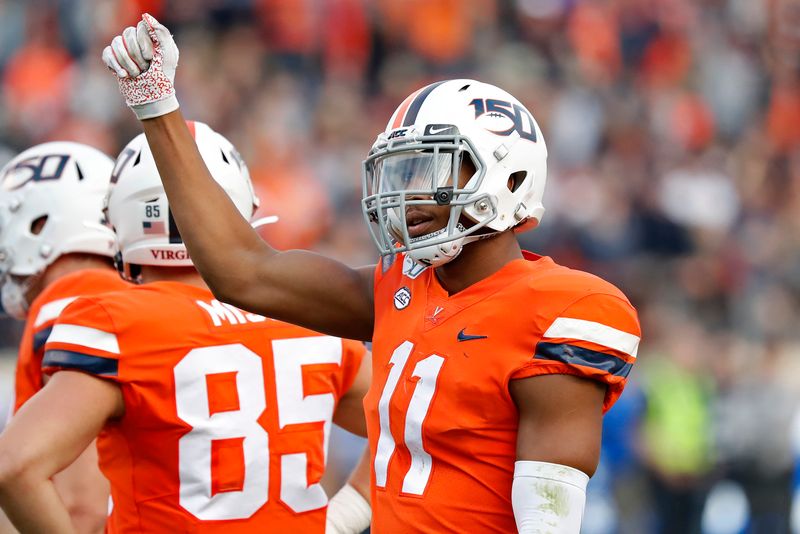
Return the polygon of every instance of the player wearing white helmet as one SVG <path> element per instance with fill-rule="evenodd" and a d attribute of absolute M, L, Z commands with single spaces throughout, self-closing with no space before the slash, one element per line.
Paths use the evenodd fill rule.
<path fill-rule="evenodd" d="M 277 251 L 261 240 L 214 184 L 183 123 L 173 85 L 178 53 L 169 31 L 147 14 L 136 28 L 127 28 L 103 53 L 104 62 L 117 74 L 122 95 L 141 121 L 159 168 L 178 226 L 199 271 L 219 297 L 247 309 L 328 333 L 373 341 L 373 383 L 364 401 L 371 450 L 373 527 L 374 532 L 578 532 L 585 500 L 585 486 L 598 461 L 603 412 L 619 397 L 636 356 L 640 331 L 635 309 L 617 288 L 591 275 L 559 266 L 551 259 L 521 250 L 513 231 L 535 226 L 543 214 L 542 197 L 546 175 L 546 150 L 541 132 L 528 109 L 505 90 L 473 80 L 449 80 L 422 87 L 401 103 L 365 161 L 363 210 L 383 259 L 377 266 L 355 269 L 306 251 Z"/>
<path fill-rule="evenodd" d="M 116 232 L 122 263 L 123 276 L 136 281 L 139 277 L 141 265 L 179 267 L 192 267 L 192 262 L 175 224 L 151 152 L 144 135 L 139 135 L 124 148 L 118 158 L 107 205 L 110 221 Z M 258 199 L 254 192 L 247 168 L 238 152 L 226 138 L 211 129 L 204 123 L 190 121 L 186 123 L 191 130 L 204 161 L 217 182 L 224 189 L 239 211 L 249 220 L 258 206 Z"/>
<path fill-rule="evenodd" d="M 0 195 L 0 275 L 2 279 L 2 302 L 4 311 L 18 319 L 24 319 L 32 300 L 31 294 L 41 290 L 42 277 L 49 266 L 67 254 L 89 254 L 99 257 L 113 256 L 114 233 L 108 226 L 103 224 L 101 208 L 113 166 L 112 160 L 97 150 L 85 145 L 69 142 L 52 142 L 35 146 L 21 153 L 0 170 L 1 188 Z"/>
<path fill-rule="evenodd" d="M 102 209 L 113 167 L 113 160 L 94 148 L 74 142 L 51 142 L 35 146 L 19 154 L 0 171 L 0 289 L 3 310 L 18 319 L 26 319 L 16 367 L 14 410 L 19 410 L 43 385 L 42 360 L 44 345 L 58 316 L 67 304 L 79 296 L 120 289 L 126 285 L 113 269 L 114 233 L 105 222 Z M 54 478 L 60 496 L 69 509 L 75 528 L 84 532 L 97 532 L 102 529 L 107 511 L 108 485 L 97 468 L 96 448 L 92 444 L 71 467 Z"/>
<path fill-rule="evenodd" d="M 532 116 L 513 96 L 496 87 L 472 80 L 452 80 L 431 85 L 410 95 L 393 114 L 384 132 L 378 136 L 364 164 L 364 188 L 363 211 L 371 225 L 372 236 L 381 254 L 386 255 L 407 252 L 409 257 L 426 266 L 438 267 L 454 259 L 467 244 L 513 228 L 519 231 L 537 225 L 544 212 L 542 198 L 546 177 L 546 148 L 539 128 Z M 426 206 L 449 206 L 449 216 L 445 225 L 423 225 Z M 465 184 L 458 181 L 462 167 L 467 170 Z"/>
<path fill-rule="evenodd" d="M 100 467 L 111 484 L 113 507 L 106 526 L 106 532 L 325 532 L 328 500 L 319 482 L 324 470 L 332 421 L 363 435 L 366 431 L 361 401 L 369 381 L 369 363 L 363 343 L 335 338 L 245 312 L 215 299 L 194 267 L 174 223 L 155 162 L 143 134 L 131 141 L 118 157 L 107 203 L 108 219 L 117 233 L 118 263 L 126 277 L 142 283 L 127 290 L 76 300 L 61 313 L 47 342 L 42 368 L 53 376 L 0 438 L 0 503 L 20 531 L 63 532 L 69 527 L 63 505 L 53 498 L 49 477 L 70 461 L 97 435 Z M 230 142 L 203 123 L 187 123 L 202 159 L 240 217 L 250 221 L 257 204 L 247 168 Z M 365 476 L 363 492 L 369 492 Z"/>

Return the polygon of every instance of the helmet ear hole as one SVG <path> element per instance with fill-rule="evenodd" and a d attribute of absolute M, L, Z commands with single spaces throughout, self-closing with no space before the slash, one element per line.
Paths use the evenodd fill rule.
<path fill-rule="evenodd" d="M 478 168 L 471 154 L 466 154 L 466 157 L 462 157 L 462 166 L 470 177 L 476 173 Z"/>
<path fill-rule="evenodd" d="M 459 187 L 465 187 L 468 182 L 475 176 L 478 167 L 473 158 L 472 154 L 468 153 L 464 153 L 461 158 L 459 182 Z"/>
<path fill-rule="evenodd" d="M 511 174 L 508 181 L 507 186 L 512 193 L 516 192 L 527 176 L 527 171 L 521 170 L 523 171 L 518 171 Z"/>
<path fill-rule="evenodd" d="M 30 228 L 31 234 L 35 235 L 39 235 L 43 230 L 46 224 L 48 219 L 48 215 L 44 215 L 39 217 L 32 221 Z"/>

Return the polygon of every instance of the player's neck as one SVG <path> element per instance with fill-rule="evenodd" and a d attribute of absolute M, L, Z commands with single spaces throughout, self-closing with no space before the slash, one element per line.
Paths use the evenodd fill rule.
<path fill-rule="evenodd" d="M 177 282 L 205 289 L 209 288 L 194 267 L 173 267 L 151 266 L 143 265 L 141 268 L 141 278 L 143 283 L 149 283 L 161 281 Z"/>
<path fill-rule="evenodd" d="M 462 251 L 456 259 L 436 269 L 437 278 L 444 289 L 451 295 L 457 293 L 497 272 L 510 262 L 514 260 L 523 258 L 521 249 L 512 231 L 506 231 L 492 238 L 478 241 L 465 245 Z"/>
<path fill-rule="evenodd" d="M 114 269 L 110 259 L 100 256 L 89 254 L 67 254 L 60 257 L 54 262 L 46 268 L 38 282 L 34 286 L 29 294 L 30 302 L 42 291 L 55 281 L 69 274 L 80 271 L 94 269 Z"/>

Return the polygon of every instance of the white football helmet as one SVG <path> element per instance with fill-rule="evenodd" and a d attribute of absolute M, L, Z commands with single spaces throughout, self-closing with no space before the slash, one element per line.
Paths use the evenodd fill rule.
<path fill-rule="evenodd" d="M 6 312 L 20 319 L 24 318 L 28 304 L 25 294 L 32 281 L 61 256 L 72 253 L 82 253 L 114 257 L 114 233 L 104 220 L 103 205 L 113 166 L 113 160 L 101 152 L 87 145 L 71 142 L 50 142 L 35 146 L 19 154 L 0 170 L 0 278 L 3 306 Z M 9 275 L 24 278 L 20 284 Z"/>
<path fill-rule="evenodd" d="M 124 148 L 117 159 L 111 179 L 112 183 L 107 202 L 109 220 L 116 232 L 119 251 L 117 265 L 124 277 L 133 280 L 139 278 L 138 266 L 145 265 L 181 267 L 193 265 L 174 221 L 155 161 L 144 134 L 139 134 Z M 221 185 L 244 217 L 250 220 L 258 204 L 247 167 L 236 149 L 226 138 L 214 131 L 206 123 L 186 121 L 193 134 L 200 153 L 213 178 Z"/>
<path fill-rule="evenodd" d="M 362 210 L 369 225 L 372 237 L 382 255 L 407 251 L 409 256 L 424 265 L 436 267 L 454 259 L 465 244 L 513 228 L 520 230 L 536 226 L 544 213 L 542 199 L 546 178 L 547 149 L 540 129 L 530 112 L 514 97 L 498 87 L 470 79 L 458 79 L 433 83 L 411 94 L 394 112 L 384 132 L 379 135 L 363 165 L 363 191 Z M 410 238 L 406 222 L 406 208 L 413 205 L 450 206 L 450 218 L 446 227 L 424 236 Z M 466 184 L 458 185 L 461 164 L 465 157 L 470 159 L 477 171 Z"/>

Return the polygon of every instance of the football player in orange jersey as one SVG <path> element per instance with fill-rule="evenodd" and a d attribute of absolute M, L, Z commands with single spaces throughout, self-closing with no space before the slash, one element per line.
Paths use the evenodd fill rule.
<path fill-rule="evenodd" d="M 104 221 L 103 206 L 113 168 L 113 160 L 93 147 L 73 142 L 49 142 L 23 151 L 0 170 L 0 272 L 3 310 L 18 319 L 27 319 L 20 346 L 16 371 L 14 407 L 15 411 L 43 387 L 42 359 L 46 340 L 57 317 L 65 307 L 79 296 L 96 294 L 124 288 L 128 284 L 121 280 L 113 266 L 114 233 Z M 92 443 L 73 465 L 54 477 L 58 492 L 68 509 L 75 528 L 81 532 L 102 532 L 108 508 L 108 484 L 97 467 L 96 449 Z"/>
<path fill-rule="evenodd" d="M 147 14 L 136 28 L 128 28 L 104 50 L 103 60 L 118 77 L 121 92 L 141 122 L 157 162 L 177 222 L 197 267 L 218 297 L 244 308 L 331 334 L 373 341 L 373 378 L 365 403 L 372 464 L 372 527 L 375 532 L 578 532 L 585 503 L 585 487 L 598 462 L 603 412 L 618 398 L 637 353 L 640 331 L 636 311 L 618 289 L 597 277 L 557 265 L 553 260 L 521 250 L 513 232 L 536 226 L 543 215 L 542 197 L 546 176 L 546 147 L 540 129 L 528 110 L 509 93 L 491 85 L 468 79 L 437 82 L 412 93 L 395 111 L 364 162 L 364 198 L 361 206 L 383 258 L 377 266 L 355 269 L 306 251 L 277 251 L 259 239 L 210 177 L 181 117 L 173 83 L 179 53 L 169 31 Z"/>
<path fill-rule="evenodd" d="M 0 504 L 22 532 L 72 532 L 65 509 L 53 491 L 49 477 L 71 461 L 97 435 L 100 469 L 110 481 L 113 507 L 106 526 L 106 532 L 325 532 L 327 497 L 319 482 L 324 470 L 332 420 L 357 433 L 366 434 L 362 400 L 369 378 L 363 343 L 327 336 L 243 311 L 215 299 L 193 267 L 172 218 L 156 166 L 143 135 L 139 135 L 120 154 L 108 199 L 108 219 L 116 231 L 124 275 L 144 283 L 125 290 L 75 300 L 61 313 L 48 339 L 42 368 L 53 375 L 45 387 L 22 407 L 0 438 Z M 202 123 L 189 123 L 205 162 L 242 217 L 250 218 L 257 202 L 246 167 L 231 143 Z"/>

